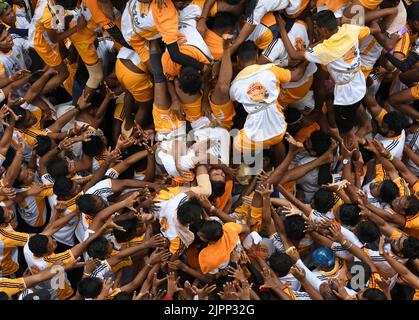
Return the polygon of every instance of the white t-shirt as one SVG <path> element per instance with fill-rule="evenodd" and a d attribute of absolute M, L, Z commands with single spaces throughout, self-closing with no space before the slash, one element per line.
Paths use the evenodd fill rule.
<path fill-rule="evenodd" d="M 327 68 L 335 84 L 334 93 L 334 105 L 345 106 L 354 104 L 362 100 L 366 93 L 366 80 L 360 68 L 361 64 L 361 58 L 358 43 L 347 52 L 344 56 L 328 64 Z M 312 48 L 308 48 L 305 54 L 306 60 L 316 63 L 321 64 L 320 59 L 315 54 Z"/>
<path fill-rule="evenodd" d="M 289 6 L 290 0 L 258 0 L 258 2 L 255 8 L 252 13 L 247 19 L 248 24 L 256 25 L 260 24 L 262 19 L 267 13 L 277 11 L 283 10 Z"/>

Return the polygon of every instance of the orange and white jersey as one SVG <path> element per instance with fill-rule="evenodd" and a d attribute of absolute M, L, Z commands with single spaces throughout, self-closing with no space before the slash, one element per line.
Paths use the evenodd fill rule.
<path fill-rule="evenodd" d="M 29 29 L 28 40 L 31 46 L 34 47 L 34 39 L 36 33 L 41 34 L 44 39 L 48 42 L 51 47 L 54 47 L 58 45 L 50 41 L 45 29 L 57 29 L 57 24 L 52 23 L 54 17 L 51 9 L 55 4 L 50 0 L 39 0 L 37 3 L 34 14 L 32 18 L 31 23 Z"/>
<path fill-rule="evenodd" d="M 18 252 L 17 247 L 23 247 L 29 239 L 29 234 L 14 231 L 12 227 L 9 225 L 6 227 L 1 227 L 0 230 L 0 276 L 9 276 L 16 272 L 19 268 L 18 257 Z"/>
<path fill-rule="evenodd" d="M 160 225 L 160 229 L 164 237 L 172 241 L 179 236 L 176 230 L 174 219 L 177 219 L 177 209 L 183 200 L 184 201 L 189 197 L 184 193 L 180 193 L 171 199 L 159 203 L 156 205 L 160 208 L 158 212 L 158 217 Z"/>
<path fill-rule="evenodd" d="M 178 25 L 178 12 L 171 1 L 167 2 L 167 6 L 164 6 L 162 10 L 158 10 L 154 0 L 152 3 L 145 3 L 135 0 L 130 0 L 126 5 L 122 15 L 121 30 L 124 37 L 127 42 L 134 42 L 141 39 L 150 40 L 162 38 L 165 43 L 168 44 L 175 42 L 177 38 L 176 36 Z"/>
<path fill-rule="evenodd" d="M 362 40 L 360 44 L 361 60 L 362 66 L 370 68 L 374 67 L 375 64 L 379 58 L 381 54 L 383 48 L 382 47 L 372 35 L 369 35 L 368 37 Z"/>
<path fill-rule="evenodd" d="M 255 64 L 244 68 L 236 77 L 231 84 L 230 95 L 232 101 L 236 101 L 242 104 L 248 114 L 244 127 L 245 134 L 253 141 L 265 141 L 281 134 L 286 130 L 286 123 L 283 115 L 277 105 L 277 101 L 280 91 L 280 84 L 289 82 L 291 78 L 291 71 L 272 65 L 274 64 L 260 65 Z"/>
<path fill-rule="evenodd" d="M 195 48 L 200 50 L 203 55 L 207 58 L 210 63 L 213 59 L 213 57 L 210 50 L 201 35 L 196 28 L 190 26 L 186 24 L 180 24 L 178 32 L 179 32 L 179 36 L 178 40 L 179 46 L 188 45 L 186 46 L 191 46 Z"/>
<path fill-rule="evenodd" d="M 274 40 L 272 32 L 269 28 L 262 24 L 260 24 L 256 26 L 256 27 L 250 35 L 246 40 L 247 41 L 252 41 L 262 50 L 266 49 L 272 42 Z"/>
<path fill-rule="evenodd" d="M 197 22 L 202 13 L 203 0 L 193 0 L 190 4 L 183 9 L 179 11 L 179 24 L 182 25 L 182 24 L 191 26 L 192 27 L 196 28 L 197 24 Z"/>
<path fill-rule="evenodd" d="M 290 0 L 258 0 L 255 8 L 251 14 L 247 19 L 248 24 L 256 25 L 260 24 L 262 19 L 267 13 L 282 10 L 288 7 L 290 3 Z"/>
<path fill-rule="evenodd" d="M 298 17 L 307 7 L 309 4 L 310 0 L 289 0 L 289 4 L 287 8 L 285 10 L 286 13 L 289 17 L 294 18 Z"/>
<path fill-rule="evenodd" d="M 287 67 L 289 57 L 284 45 L 282 39 L 278 38 L 270 44 L 268 48 L 261 54 L 272 63 L 280 67 Z M 308 48 L 310 44 L 310 41 L 307 30 L 307 26 L 305 22 L 298 19 L 294 24 L 291 29 L 288 33 L 290 40 L 296 50 L 302 50 Z M 307 67 L 303 76 L 299 81 L 282 84 L 281 87 L 286 88 L 295 88 L 299 87 L 307 82 L 313 74 L 317 71 L 317 67 L 315 63 L 311 62 Z"/>
<path fill-rule="evenodd" d="M 356 103 L 364 97 L 366 92 L 366 83 L 365 78 L 361 70 L 361 57 L 359 47 L 359 42 L 358 42 L 341 57 L 327 64 L 327 68 L 331 76 L 335 83 L 334 94 L 334 105 L 350 105 Z M 312 48 L 308 48 L 305 54 L 305 56 L 308 61 L 321 64 L 322 62 L 316 55 Z"/>
<path fill-rule="evenodd" d="M 82 0 L 80 8 L 80 12 L 86 20 L 86 26 L 89 30 L 96 31 L 100 31 L 103 27 L 103 29 L 107 29 L 114 26 L 114 22 L 110 19 L 106 17 L 102 10 L 100 5 L 99 0 Z M 113 11 L 115 19 L 116 20 L 120 18 L 121 14 L 116 8 L 113 8 Z"/>
<path fill-rule="evenodd" d="M 25 259 L 29 269 L 32 274 L 36 274 L 41 271 L 52 267 L 57 264 L 61 264 L 64 266 L 71 264 L 74 260 L 74 257 L 70 249 L 61 253 L 56 254 L 54 253 L 46 257 L 36 257 L 29 248 L 28 242 L 23 248 Z M 60 284 L 50 280 L 45 281 L 40 283 L 36 285 L 36 288 L 40 288 L 48 290 L 52 296 L 52 301 L 57 299 L 63 300 L 67 298 L 73 294 L 73 290 L 71 289 L 71 285 L 67 278 L 66 272 L 64 276 L 63 282 L 64 288 L 58 286 Z M 53 285 L 57 285 L 58 288 L 57 288 Z"/>

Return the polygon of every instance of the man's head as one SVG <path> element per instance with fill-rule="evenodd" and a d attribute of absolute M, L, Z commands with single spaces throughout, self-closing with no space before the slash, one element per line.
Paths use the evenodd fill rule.
<path fill-rule="evenodd" d="M 285 230 L 288 238 L 293 241 L 299 241 L 305 237 L 305 228 L 306 230 L 305 222 L 304 218 L 300 216 L 288 216 L 284 221 Z"/>
<path fill-rule="evenodd" d="M 104 202 L 102 197 L 96 195 L 88 194 L 84 194 L 77 198 L 76 202 L 78 209 L 82 212 L 86 214 L 93 215 L 104 209 L 106 207 L 106 203 Z"/>
<path fill-rule="evenodd" d="M 315 192 L 312 205 L 314 209 L 321 213 L 325 214 L 330 211 L 334 204 L 334 198 L 333 193 L 327 190 L 323 189 L 319 189 L 319 190 Z"/>
<path fill-rule="evenodd" d="M 172 0 L 173 4 L 176 8 L 178 10 L 182 10 L 189 5 L 192 1 L 193 0 Z"/>
<path fill-rule="evenodd" d="M 15 180 L 13 184 L 13 187 L 25 187 L 30 185 L 34 182 L 35 172 L 27 167 L 27 163 L 22 163 L 19 173 Z"/>
<path fill-rule="evenodd" d="M 275 252 L 269 259 L 269 264 L 270 266 L 279 277 L 283 277 L 287 275 L 289 273 L 293 263 L 291 259 L 287 254 Z"/>
<path fill-rule="evenodd" d="M 16 128 L 20 129 L 24 129 L 29 128 L 36 124 L 37 120 L 36 118 L 30 111 L 23 108 L 19 106 L 12 106 L 11 108 L 14 113 L 19 117 L 20 115 L 20 118 L 16 121 L 15 126 Z M 1 45 L 1 39 L 0 41 L 0 47 Z"/>
<path fill-rule="evenodd" d="M 290 107 L 287 107 L 284 112 L 285 119 L 287 123 L 287 130 L 290 130 L 290 132 L 297 132 L 301 127 L 302 121 L 304 117 L 303 118 L 303 113 L 298 110 L 298 109 Z"/>
<path fill-rule="evenodd" d="M 177 218 L 180 223 L 185 226 L 199 222 L 201 219 L 201 215 L 203 211 L 203 209 L 201 205 L 197 199 L 193 198 L 187 200 L 183 202 L 178 206 L 177 213 Z"/>
<path fill-rule="evenodd" d="M 49 160 L 46 165 L 47 172 L 50 174 L 53 179 L 55 179 L 59 177 L 64 177 L 69 175 L 70 171 L 70 163 L 72 162 L 65 158 L 56 157 Z"/>
<path fill-rule="evenodd" d="M 323 132 L 319 130 L 318 131 L 314 131 L 310 136 L 309 138 L 304 141 L 304 145 L 305 149 L 309 152 L 311 156 L 315 157 L 319 157 L 322 155 L 327 151 L 330 146 L 331 142 L 331 137 Z"/>
<path fill-rule="evenodd" d="M 391 206 L 393 210 L 399 214 L 406 216 L 412 216 L 417 214 L 419 210 L 419 199 L 416 198 L 416 196 L 400 196 L 395 199 L 391 202 Z"/>
<path fill-rule="evenodd" d="M 120 226 L 125 230 L 123 231 L 116 229 L 113 230 L 113 234 L 115 238 L 118 243 L 122 243 L 127 242 L 131 240 L 137 236 L 139 223 L 138 218 L 134 216 L 134 217 L 127 219 L 116 221 L 115 223 Z"/>
<path fill-rule="evenodd" d="M 381 232 L 378 226 L 373 222 L 369 220 L 368 221 L 364 221 L 360 223 L 357 227 L 355 232 L 357 236 L 362 243 L 369 243 L 367 244 L 375 243 L 380 238 L 381 234 Z"/>
<path fill-rule="evenodd" d="M 29 238 L 28 245 L 30 250 L 34 255 L 36 257 L 42 257 L 47 256 L 53 253 L 55 250 L 57 246 L 56 240 L 55 240 L 50 236 L 45 235 L 41 234 L 37 234 Z"/>
<path fill-rule="evenodd" d="M 82 150 L 84 154 L 92 158 L 100 155 L 105 151 L 106 147 L 106 145 L 101 136 L 93 135 L 91 136 L 90 137 L 90 141 L 86 141 L 82 142 Z"/>
<path fill-rule="evenodd" d="M 223 232 L 223 231 L 221 223 L 215 220 L 206 220 L 202 225 L 198 233 L 199 238 L 204 242 L 215 242 L 222 238 Z"/>
<path fill-rule="evenodd" d="M 368 288 L 362 290 L 357 294 L 358 300 L 369 300 L 373 301 L 378 300 L 387 300 L 387 298 L 383 291 L 379 289 L 373 288 Z"/>
<path fill-rule="evenodd" d="M 333 12 L 329 10 L 325 10 L 317 13 L 313 16 L 314 29 L 315 35 L 317 40 L 321 40 L 326 39 L 330 37 L 337 32 L 338 26 L 337 20 Z"/>
<path fill-rule="evenodd" d="M 81 279 L 79 283 L 78 284 L 78 292 L 83 298 L 92 299 L 96 298 L 101 292 L 103 286 L 103 282 L 100 278 L 96 277 L 84 277 L 86 278 Z"/>
<path fill-rule="evenodd" d="M 13 40 L 11 35 L 7 30 L 4 24 L 0 24 L 0 51 L 4 53 L 8 53 L 13 47 Z"/>
<path fill-rule="evenodd" d="M 213 29 L 220 37 L 224 34 L 234 34 L 234 32 L 236 28 L 237 21 L 237 17 L 232 14 L 228 12 L 219 11 L 215 16 L 214 21 Z"/>
<path fill-rule="evenodd" d="M 43 136 L 39 135 L 36 137 L 37 143 L 37 145 L 35 149 L 37 156 L 41 157 L 47 153 L 49 151 L 56 147 L 56 143 L 52 139 L 47 136 Z"/>
<path fill-rule="evenodd" d="M 402 130 L 404 130 L 408 125 L 408 121 L 405 116 L 401 113 L 397 111 L 393 111 L 388 113 L 384 116 L 384 117 L 379 127 L 379 133 L 385 137 L 395 137 L 401 134 Z"/>
<path fill-rule="evenodd" d="M 202 76 L 200 72 L 196 69 L 192 67 L 182 67 L 179 77 L 179 81 L 181 90 L 187 94 L 192 95 L 198 94 L 200 92 L 202 85 Z"/>
<path fill-rule="evenodd" d="M 0 206 L 0 225 L 6 225 L 12 221 L 14 214 L 12 209 L 4 206 Z"/>
<path fill-rule="evenodd" d="M 246 41 L 242 43 L 238 49 L 237 54 L 237 59 L 241 68 L 243 68 L 250 65 L 256 64 L 258 59 L 258 50 L 256 45 L 251 41 Z"/>
<path fill-rule="evenodd" d="M 11 6 L 6 2 L 0 2 L 0 21 L 5 24 L 11 27 L 14 27 L 15 25 L 16 20 L 16 16 Z"/>
<path fill-rule="evenodd" d="M 90 257 L 94 259 L 96 258 L 102 260 L 104 260 L 108 258 L 112 252 L 113 248 L 113 246 L 112 242 L 104 237 L 99 237 L 91 242 L 87 249 L 87 252 Z"/>
<path fill-rule="evenodd" d="M 393 200 L 394 200 L 399 197 L 400 193 L 399 189 L 397 185 L 397 184 L 390 180 L 383 180 L 385 181 L 377 182 L 372 182 L 370 185 L 370 192 L 373 197 L 382 201 L 386 203 L 391 204 Z"/>
<path fill-rule="evenodd" d="M 415 237 L 411 236 L 407 236 L 406 234 L 402 234 L 401 236 L 396 239 L 391 240 L 391 246 L 392 252 L 401 257 L 403 257 L 409 259 L 414 259 L 419 258 L 419 239 Z"/>
<path fill-rule="evenodd" d="M 346 203 L 341 205 L 338 209 L 338 216 L 340 221 L 343 225 L 353 227 L 357 225 L 360 219 L 360 208 L 355 204 L 346 204 Z"/>
<path fill-rule="evenodd" d="M 419 32 L 419 2 L 413 2 L 408 8 L 408 20 L 410 25 L 415 32 Z"/>
<path fill-rule="evenodd" d="M 226 185 L 226 177 L 224 171 L 220 168 L 218 168 L 214 167 L 216 168 L 211 168 L 209 171 L 209 175 L 212 189 L 212 193 L 210 197 L 212 199 L 222 196 L 224 194 Z"/>
<path fill-rule="evenodd" d="M 56 177 L 53 187 L 53 191 L 55 195 L 56 195 L 58 199 L 63 200 L 69 199 L 77 195 L 81 190 L 81 186 L 77 183 L 74 182 L 70 179 L 66 177 L 58 177 L 57 179 Z"/>

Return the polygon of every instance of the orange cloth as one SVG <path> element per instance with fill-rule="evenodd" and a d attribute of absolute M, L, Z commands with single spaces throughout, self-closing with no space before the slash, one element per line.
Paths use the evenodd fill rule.
<path fill-rule="evenodd" d="M 239 239 L 239 235 L 242 230 L 241 225 L 234 223 L 227 223 L 223 225 L 223 234 L 221 238 L 214 243 L 210 244 L 200 252 L 198 257 L 200 268 L 203 273 L 207 273 L 219 267 L 228 261 L 232 252 L 236 246 Z"/>

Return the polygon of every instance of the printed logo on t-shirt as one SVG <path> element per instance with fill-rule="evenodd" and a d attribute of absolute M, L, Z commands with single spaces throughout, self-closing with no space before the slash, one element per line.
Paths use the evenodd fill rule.
<path fill-rule="evenodd" d="M 246 91 L 248 93 L 247 94 L 252 101 L 262 101 L 268 98 L 269 96 L 268 90 L 261 84 L 262 83 L 257 82 L 249 85 Z"/>

